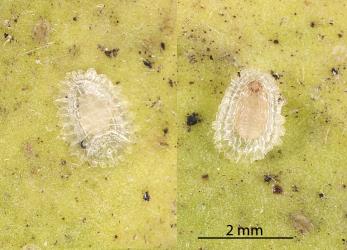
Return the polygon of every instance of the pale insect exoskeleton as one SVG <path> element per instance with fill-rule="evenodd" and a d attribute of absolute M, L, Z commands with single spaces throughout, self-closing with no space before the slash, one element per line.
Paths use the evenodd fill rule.
<path fill-rule="evenodd" d="M 120 93 L 118 86 L 114 86 L 110 80 L 105 75 L 99 74 L 93 69 L 89 69 L 85 72 L 80 70 L 66 74 L 66 79 L 62 82 L 63 86 L 60 96 L 56 101 L 58 108 L 58 114 L 61 119 L 62 129 L 62 138 L 69 143 L 72 154 L 77 155 L 82 161 L 87 161 L 93 166 L 114 166 L 122 157 L 132 139 L 132 128 L 130 125 L 129 117 L 126 103 Z"/>
<path fill-rule="evenodd" d="M 285 131 L 283 126 L 285 119 L 281 114 L 281 110 L 284 103 L 284 99 L 281 95 L 274 78 L 269 74 L 252 69 L 248 69 L 240 72 L 239 76 L 234 80 L 230 84 L 226 91 L 218 111 L 215 122 L 213 123 L 214 135 L 214 141 L 218 150 L 224 153 L 227 158 L 237 161 L 241 159 L 252 161 L 263 159 L 268 152 L 276 145 L 281 143 L 280 137 L 284 135 Z"/>

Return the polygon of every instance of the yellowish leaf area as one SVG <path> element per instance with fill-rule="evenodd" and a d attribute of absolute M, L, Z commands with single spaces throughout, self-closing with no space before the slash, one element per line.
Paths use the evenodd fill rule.
<path fill-rule="evenodd" d="M 176 20 L 176 3 L 170 0 L 158 1 L 55 1 L 47 0 L 21 1 L 1 0 L 0 5 L 0 28 L 1 34 L 0 75 L 0 249 L 80 249 L 173 248 L 176 244 L 176 115 Z M 60 83 L 68 72 L 95 68 L 98 74 L 105 74 L 122 93 L 128 104 L 135 131 L 134 143 L 130 147 L 130 152 L 119 165 L 106 168 L 92 167 L 70 154 L 69 147 L 61 138 L 61 126 L 54 101 L 62 87 Z"/>
<path fill-rule="evenodd" d="M 347 249 L 347 111 L 347 85 L 346 81 L 347 45 L 347 1 L 327 1 L 300 0 L 293 1 L 253 0 L 240 1 L 228 0 L 223 1 L 207 0 L 203 1 L 178 1 L 178 16 L 178 114 L 180 118 L 178 144 L 178 249 L 343 249 Z M 250 164 L 231 162 L 217 152 L 214 146 L 212 124 L 225 91 L 231 81 L 243 68 L 253 68 L 273 74 L 286 101 L 282 114 L 286 118 L 283 142 L 266 155 L 265 159 Z M 264 236 L 294 236 L 293 240 L 198 240 L 198 236 L 225 236 L 229 230 L 227 224 L 234 225 L 233 235 L 237 237 L 237 227 L 262 227 Z M 195 122 L 187 126 L 186 117 L 190 118 L 194 112 Z"/>

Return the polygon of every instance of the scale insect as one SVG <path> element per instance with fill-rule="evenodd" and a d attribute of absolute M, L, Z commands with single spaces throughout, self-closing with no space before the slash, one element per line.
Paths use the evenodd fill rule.
<path fill-rule="evenodd" d="M 87 161 L 93 166 L 113 166 L 119 161 L 126 150 L 127 146 L 131 141 L 131 127 L 128 118 L 128 111 L 119 90 L 105 75 L 99 74 L 93 69 L 88 69 L 86 72 L 80 70 L 68 73 L 65 79 L 62 83 L 63 87 L 59 97 L 56 101 L 58 108 L 58 116 L 60 117 L 62 125 L 62 137 L 70 146 L 72 154 L 76 155 L 83 161 Z"/>
<path fill-rule="evenodd" d="M 247 69 L 240 72 L 239 77 L 232 81 L 225 94 L 219 107 L 215 122 L 213 123 L 214 135 L 214 140 L 216 147 L 219 151 L 224 153 L 226 157 L 235 161 L 244 160 L 252 161 L 263 159 L 268 152 L 276 145 L 281 143 L 280 137 L 284 135 L 285 131 L 283 125 L 285 120 L 281 113 L 282 106 L 284 105 L 284 100 L 274 79 L 270 74 L 260 72 L 259 70 Z"/>

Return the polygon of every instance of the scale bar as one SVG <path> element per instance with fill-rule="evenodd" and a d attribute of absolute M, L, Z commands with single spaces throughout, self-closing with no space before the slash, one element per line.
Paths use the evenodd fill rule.
<path fill-rule="evenodd" d="M 217 237 L 211 236 L 199 236 L 198 239 L 204 240 L 209 239 L 214 240 L 235 239 L 233 240 L 240 239 L 249 239 L 253 240 L 258 239 L 256 240 L 267 239 L 284 239 L 282 240 L 289 239 L 293 239 L 294 237 L 262 237 L 236 237 L 230 236 L 232 237 L 223 236 L 225 237 L 215 236 Z"/>

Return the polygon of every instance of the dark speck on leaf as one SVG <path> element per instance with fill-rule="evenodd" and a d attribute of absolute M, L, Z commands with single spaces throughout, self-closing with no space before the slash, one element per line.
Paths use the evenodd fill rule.
<path fill-rule="evenodd" d="M 324 193 L 320 193 L 318 194 L 319 198 L 322 198 L 320 199 L 324 198 Z"/>
<path fill-rule="evenodd" d="M 334 68 L 333 69 L 332 67 L 331 72 L 334 76 L 338 75 L 339 71 L 338 73 L 338 69 Z"/>
<path fill-rule="evenodd" d="M 80 143 L 81 148 L 86 149 L 86 144 L 85 140 L 82 140 Z"/>
<path fill-rule="evenodd" d="M 315 23 L 313 22 L 311 22 L 310 25 L 313 29 L 315 27 Z"/>
<path fill-rule="evenodd" d="M 143 61 L 143 64 L 147 67 L 151 69 L 152 67 L 152 62 L 151 62 L 147 59 Z"/>
<path fill-rule="evenodd" d="M 272 69 L 271 72 L 270 72 L 273 77 L 277 80 L 281 78 L 283 76 L 279 74 L 280 73 L 274 72 Z"/>
<path fill-rule="evenodd" d="M 146 201 L 150 201 L 150 196 L 147 190 L 143 195 L 143 200 Z"/>
<path fill-rule="evenodd" d="M 163 129 L 163 132 L 165 136 L 169 131 L 169 129 L 167 127 Z"/>
<path fill-rule="evenodd" d="M 161 42 L 160 45 L 161 49 L 164 50 L 165 50 L 166 46 L 164 42 Z"/>
<path fill-rule="evenodd" d="M 14 37 L 11 35 L 7 33 L 4 33 L 4 37 L 7 41 L 11 42 L 14 41 Z"/>
<path fill-rule="evenodd" d="M 271 183 L 269 182 L 274 181 L 276 183 L 278 180 L 278 176 L 276 175 L 271 174 L 267 174 L 263 176 L 263 177 L 264 182 Z"/>
<path fill-rule="evenodd" d="M 264 175 L 264 182 L 270 182 L 272 180 L 272 176 L 268 175 Z"/>
<path fill-rule="evenodd" d="M 172 87 L 174 86 L 174 81 L 172 79 L 168 79 L 168 82 L 171 88 Z"/>
<path fill-rule="evenodd" d="M 106 56 L 110 58 L 115 57 L 119 54 L 118 53 L 119 49 L 117 48 L 115 48 L 111 50 L 105 50 L 104 52 Z"/>
<path fill-rule="evenodd" d="M 205 174 L 200 177 L 204 180 L 208 180 L 209 179 L 209 175 L 207 174 Z"/>
<path fill-rule="evenodd" d="M 115 57 L 118 55 L 119 49 L 120 48 L 117 48 L 109 49 L 101 45 L 98 45 L 98 49 L 102 51 L 102 53 L 103 51 L 105 55 L 110 58 Z"/>
<path fill-rule="evenodd" d="M 73 16 L 73 21 L 77 21 L 78 17 L 76 15 L 74 18 Z"/>
<path fill-rule="evenodd" d="M 275 184 L 272 189 L 272 192 L 275 194 L 282 194 L 283 193 L 283 189 L 280 185 L 276 184 Z"/>
<path fill-rule="evenodd" d="M 278 39 L 274 39 L 276 40 L 273 40 L 274 45 L 275 44 L 279 44 L 279 40 Z"/>
<path fill-rule="evenodd" d="M 192 126 L 202 121 L 201 120 L 199 117 L 199 114 L 194 112 L 192 114 L 188 114 L 187 116 L 186 123 L 188 126 Z"/>

